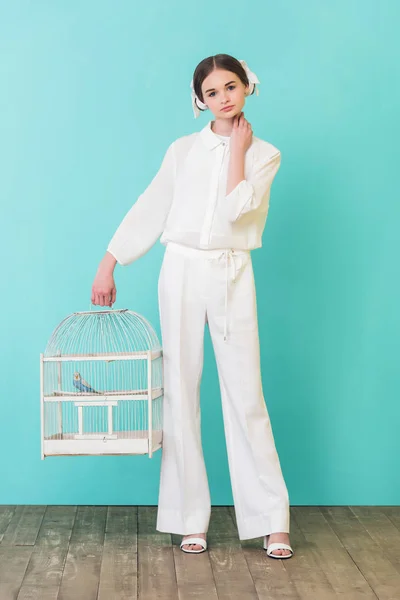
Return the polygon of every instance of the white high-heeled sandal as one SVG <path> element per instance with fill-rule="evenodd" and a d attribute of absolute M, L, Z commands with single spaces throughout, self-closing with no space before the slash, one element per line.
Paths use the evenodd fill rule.
<path fill-rule="evenodd" d="M 281 559 L 285 559 L 293 557 L 294 552 L 291 546 L 282 542 L 274 542 L 268 545 L 267 544 L 267 536 L 268 535 L 264 536 L 263 547 L 267 552 L 267 555 L 272 558 Z M 273 550 L 282 549 L 289 550 L 292 554 L 281 555 L 273 554 Z"/>
<path fill-rule="evenodd" d="M 181 541 L 180 548 L 181 550 L 188 553 L 199 553 L 204 552 L 207 548 L 207 542 L 203 538 L 197 537 L 191 537 Z M 202 549 L 198 550 L 188 549 L 183 548 L 184 545 L 188 545 L 189 544 L 193 544 L 197 545 L 198 544 L 202 546 Z"/>

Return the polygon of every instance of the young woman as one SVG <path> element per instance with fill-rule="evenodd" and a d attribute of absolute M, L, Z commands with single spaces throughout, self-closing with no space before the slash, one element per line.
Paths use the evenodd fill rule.
<path fill-rule="evenodd" d="M 229 465 L 239 538 L 246 539 L 264 536 L 264 549 L 274 558 L 289 558 L 294 554 L 289 542 L 289 497 L 282 473 L 262 389 L 255 285 L 250 251 L 260 247 L 268 211 L 271 185 L 280 164 L 280 151 L 270 143 L 254 136 L 250 125 L 242 111 L 247 96 L 254 93 L 258 80 L 245 63 L 225 53 L 203 59 L 196 67 L 191 85 L 193 109 L 196 117 L 203 110 L 210 110 L 214 118 L 199 131 L 179 138 L 169 145 L 157 174 L 126 215 L 114 235 L 101 262 L 92 287 L 92 303 L 110 307 L 117 299 L 113 271 L 116 264 L 128 265 L 149 250 L 159 237 L 166 247 L 158 284 L 158 291 L 164 366 L 163 443 L 157 525 L 157 531 L 183 534 L 181 549 L 187 552 L 202 552 L 207 549 L 206 537 L 211 511 L 210 496 L 201 443 L 199 391 L 203 365 L 204 326 L 208 323 L 217 363 Z"/>

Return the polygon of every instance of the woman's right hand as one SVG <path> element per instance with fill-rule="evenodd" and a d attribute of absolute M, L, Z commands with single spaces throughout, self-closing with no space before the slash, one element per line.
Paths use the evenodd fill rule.
<path fill-rule="evenodd" d="M 107 251 L 100 264 L 92 286 L 91 299 L 92 304 L 104 306 L 112 306 L 116 299 L 116 289 L 113 274 L 114 268 L 117 260 Z"/>
<path fill-rule="evenodd" d="M 93 305 L 108 306 L 112 306 L 116 299 L 116 289 L 113 274 L 109 272 L 104 272 L 100 268 L 96 275 L 92 286 L 91 301 Z"/>

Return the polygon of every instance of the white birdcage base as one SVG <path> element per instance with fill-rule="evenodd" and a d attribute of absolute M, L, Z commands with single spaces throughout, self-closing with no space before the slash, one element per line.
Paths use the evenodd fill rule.
<path fill-rule="evenodd" d="M 80 398 L 87 400 L 85 401 L 107 400 L 111 398 L 115 400 L 147 400 L 149 396 L 147 389 L 143 389 L 141 390 L 114 390 L 92 393 L 79 391 L 75 392 L 59 390 L 54 390 L 50 395 L 44 395 L 44 402 L 73 401 Z M 154 401 L 163 395 L 163 388 L 153 388 L 151 391 L 151 396 Z"/>
<path fill-rule="evenodd" d="M 101 434 L 97 433 L 92 439 L 77 439 L 75 434 L 60 434 L 47 438 L 43 442 L 43 451 L 44 457 L 50 456 L 93 455 L 114 455 L 149 454 L 149 444 L 148 431 L 119 431 L 113 433 L 117 435 L 117 439 L 107 439 L 108 433 Z M 162 447 L 162 431 L 153 430 L 152 435 L 152 453 Z"/>

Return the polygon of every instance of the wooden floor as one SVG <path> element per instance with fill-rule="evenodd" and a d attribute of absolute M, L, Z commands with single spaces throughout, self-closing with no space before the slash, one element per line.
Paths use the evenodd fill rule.
<path fill-rule="evenodd" d="M 291 542 L 295 552 L 292 558 L 285 560 L 270 559 L 262 548 L 262 537 L 239 542 L 233 507 L 213 507 L 208 535 L 209 551 L 201 554 L 186 554 L 178 548 L 182 536 L 160 533 L 155 530 L 157 507 L 51 506 L 0 506 L 0 600 L 115 600 L 130 599 L 151 600 L 254 600 L 293 599 L 324 600 L 338 597 L 344 600 L 363 599 L 400 600 L 400 507 L 291 507 Z"/>

